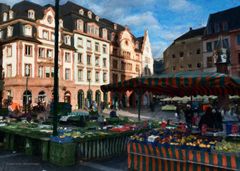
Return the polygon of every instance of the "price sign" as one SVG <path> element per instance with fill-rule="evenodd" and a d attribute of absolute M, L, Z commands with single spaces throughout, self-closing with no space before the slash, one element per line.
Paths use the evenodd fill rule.
<path fill-rule="evenodd" d="M 239 131 L 238 132 L 239 128 L 237 124 L 233 124 L 232 126 L 231 133 L 233 134 L 237 134 Z"/>
<path fill-rule="evenodd" d="M 201 128 L 201 132 L 202 134 L 206 134 L 207 132 L 207 125 L 205 124 L 203 124 Z"/>

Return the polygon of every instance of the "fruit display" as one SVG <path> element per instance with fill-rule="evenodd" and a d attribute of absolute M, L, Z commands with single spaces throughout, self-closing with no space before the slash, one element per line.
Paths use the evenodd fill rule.
<path fill-rule="evenodd" d="M 187 133 L 180 132 L 175 129 L 154 129 L 154 130 L 136 135 L 131 136 L 129 140 L 135 141 L 148 143 L 152 143 L 156 145 L 160 145 L 169 146 L 171 145 L 176 146 L 183 148 L 187 148 L 200 149 L 210 150 L 213 146 L 214 147 L 217 142 L 221 141 L 221 138 L 214 138 L 204 137 L 199 135 L 195 135 Z"/>
<path fill-rule="evenodd" d="M 218 152 L 226 152 L 235 153 L 239 153 L 240 155 L 240 143 L 234 142 L 228 142 L 224 140 L 222 142 L 218 142 L 215 147 L 214 149 Z"/>

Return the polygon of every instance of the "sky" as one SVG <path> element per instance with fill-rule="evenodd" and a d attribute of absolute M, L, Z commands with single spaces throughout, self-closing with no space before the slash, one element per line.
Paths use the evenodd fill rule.
<path fill-rule="evenodd" d="M 240 5 L 240 0 L 71 0 L 71 1 L 91 10 L 97 15 L 103 18 L 106 18 L 112 21 L 120 24 L 124 26 L 127 25 L 130 29 L 133 34 L 137 37 L 143 36 L 144 30 L 148 30 L 153 54 L 154 58 L 158 58 L 163 56 L 163 51 L 178 37 L 189 30 L 190 26 L 194 29 L 201 27 L 206 26 L 209 14 L 224 10 L 230 8 L 235 7 Z M 54 4 L 54 0 L 30 0 L 34 2 L 42 5 L 50 3 Z M 1 0 L 1 2 L 11 5 L 15 3 L 19 2 L 19 0 Z M 68 1 L 66 0 L 60 0 L 60 5 Z"/>

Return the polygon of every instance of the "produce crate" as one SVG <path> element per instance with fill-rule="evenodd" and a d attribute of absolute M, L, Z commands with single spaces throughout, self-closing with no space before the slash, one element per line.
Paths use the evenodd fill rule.
<path fill-rule="evenodd" d="M 74 143 L 62 143 L 50 142 L 50 150 L 49 154 L 50 158 L 50 162 L 56 165 L 61 166 L 71 166 L 75 164 L 76 160 L 76 144 Z"/>

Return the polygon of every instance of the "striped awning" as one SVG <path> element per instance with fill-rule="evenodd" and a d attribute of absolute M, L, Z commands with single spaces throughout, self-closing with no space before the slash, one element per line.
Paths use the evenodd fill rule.
<path fill-rule="evenodd" d="M 158 76 L 144 77 L 139 77 L 130 79 L 123 82 L 119 82 L 114 84 L 110 84 L 101 86 L 101 90 L 104 92 L 111 91 L 125 91 L 140 90 L 153 92 L 154 94 L 174 96 L 181 96 L 179 97 L 194 95 L 240 95 L 240 78 L 231 77 L 228 75 L 220 73 L 198 72 L 180 72 L 178 73 L 163 74 Z"/>

